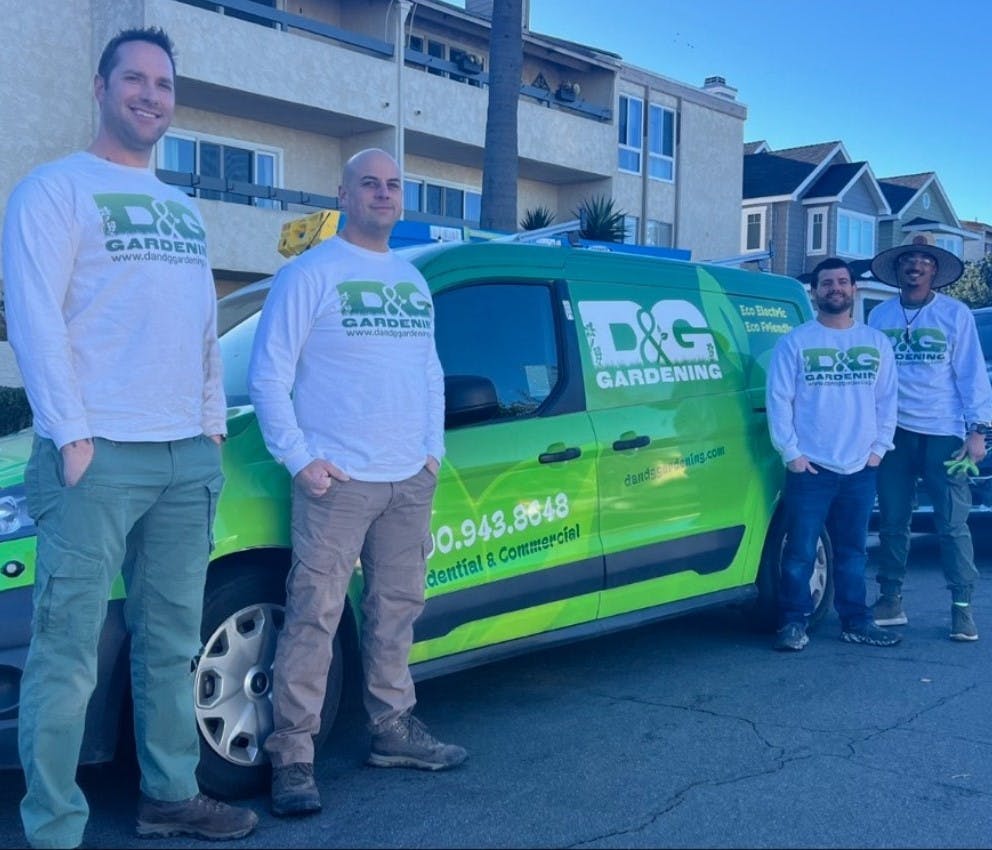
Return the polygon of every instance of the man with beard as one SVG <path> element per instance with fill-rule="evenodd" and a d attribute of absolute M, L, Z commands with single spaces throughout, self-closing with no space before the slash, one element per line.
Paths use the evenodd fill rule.
<path fill-rule="evenodd" d="M 934 291 L 957 281 L 964 269 L 959 257 L 937 246 L 934 234 L 919 232 L 910 237 L 905 244 L 882 252 L 872 260 L 874 277 L 901 290 L 899 296 L 886 301 L 871 313 L 869 323 L 886 335 L 895 354 L 898 385 L 898 408 L 894 447 L 879 470 L 879 561 L 877 579 L 881 593 L 872 610 L 879 626 L 905 625 L 908 620 L 902 604 L 901 592 L 909 549 L 912 503 L 917 477 L 922 478 L 931 498 L 944 575 L 951 594 L 951 640 L 974 641 L 979 638 L 970 603 L 978 572 L 974 563 L 973 543 L 967 521 L 972 505 L 969 483 L 961 467 L 980 463 L 986 456 L 985 436 L 992 420 L 992 391 L 973 315 L 965 303 Z"/>
<path fill-rule="evenodd" d="M 896 421 L 897 387 L 893 352 L 884 335 L 851 318 L 855 282 L 849 265 L 836 257 L 821 261 L 812 273 L 811 289 L 818 317 L 794 329 L 776 343 L 768 371 L 767 408 L 771 440 L 787 468 L 783 504 L 786 532 L 779 587 L 779 626 L 775 650 L 800 651 L 808 644 L 807 623 L 813 608 L 810 584 L 820 531 L 826 525 L 834 551 L 834 603 L 841 622 L 841 639 L 850 643 L 892 647 L 900 637 L 876 626 L 866 602 L 865 574 L 868 522 L 875 498 L 877 469 L 886 451 L 892 448 Z"/>

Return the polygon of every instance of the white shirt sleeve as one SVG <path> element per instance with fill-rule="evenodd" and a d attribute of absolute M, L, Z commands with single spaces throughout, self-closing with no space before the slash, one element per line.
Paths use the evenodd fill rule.
<path fill-rule="evenodd" d="M 297 364 L 303 347 L 309 335 L 317 306 L 315 290 L 293 264 L 288 264 L 276 276 L 264 305 L 254 340 L 249 369 L 249 392 L 266 446 L 272 455 L 294 476 L 315 459 L 308 446 L 303 432 L 299 426 L 291 395 L 295 381 Z"/>
<path fill-rule="evenodd" d="M 9 340 L 15 353 L 36 422 L 43 433 L 50 435 L 59 448 L 72 441 L 92 436 L 74 366 L 69 334 L 63 311 L 79 242 L 71 198 L 61 197 L 55 187 L 36 179 L 28 179 L 17 187 L 8 200 L 3 233 L 3 276 Z"/>
<path fill-rule="evenodd" d="M 795 361 L 795 351 L 789 334 L 778 341 L 773 350 L 767 376 L 766 397 L 766 405 L 770 437 L 773 446 L 779 453 L 786 464 L 802 455 L 799 449 L 799 438 L 794 426 L 795 378 L 797 367 Z"/>

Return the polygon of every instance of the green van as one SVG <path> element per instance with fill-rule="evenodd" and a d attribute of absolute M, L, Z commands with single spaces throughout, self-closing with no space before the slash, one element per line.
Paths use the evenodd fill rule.
<path fill-rule="evenodd" d="M 431 677 L 537 648 L 594 636 L 708 606 L 745 603 L 757 622 L 770 624 L 783 534 L 776 514 L 785 471 L 767 436 L 764 390 L 766 366 L 776 339 L 812 315 L 804 288 L 792 278 L 613 252 L 506 243 L 432 245 L 405 251 L 429 281 L 435 300 L 437 348 L 446 374 L 446 453 L 435 501 L 424 613 L 416 623 L 411 662 L 416 679 Z M 226 483 L 217 513 L 214 552 L 206 584 L 202 650 L 192 691 L 201 737 L 200 780 L 205 792 L 230 797 L 252 793 L 267 781 L 263 740 L 271 728 L 271 666 L 290 558 L 289 478 L 264 447 L 247 395 L 246 374 L 251 344 L 269 282 L 263 280 L 220 300 L 219 318 L 229 409 L 229 438 L 223 449 Z M 24 510 L 23 470 L 30 447 L 30 431 L 0 440 L 0 767 L 17 767 L 16 732 L 20 673 L 29 641 L 35 541 L 33 523 Z M 83 762 L 109 760 L 128 725 L 128 665 L 118 583 L 104 635 L 98 687 L 90 706 Z M 337 637 L 320 738 L 330 731 L 357 642 L 361 572 L 359 565 Z M 812 583 L 818 619 L 832 602 L 831 551 L 824 536 Z M 368 314 L 370 333 L 396 319 Z"/>

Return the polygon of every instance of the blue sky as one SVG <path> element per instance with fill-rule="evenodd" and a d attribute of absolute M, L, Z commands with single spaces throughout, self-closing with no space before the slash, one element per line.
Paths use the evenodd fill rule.
<path fill-rule="evenodd" d="M 935 171 L 959 218 L 992 222 L 992 4 L 987 0 L 897 0 L 830 0 L 604 0 L 531 0 L 531 30 L 595 46 L 621 55 L 625 61 L 699 87 L 707 76 L 720 75 L 738 91 L 737 99 L 748 107 L 744 141 L 765 139 L 773 149 L 840 140 L 854 161 L 868 161 L 876 178 Z"/>

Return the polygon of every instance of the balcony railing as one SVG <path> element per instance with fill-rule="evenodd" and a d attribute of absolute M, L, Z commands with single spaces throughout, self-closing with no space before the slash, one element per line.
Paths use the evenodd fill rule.
<path fill-rule="evenodd" d="M 395 55 L 392 43 L 336 27 L 304 16 L 275 9 L 250 0 L 176 0 L 196 7 L 234 13 L 241 19 L 282 30 L 294 29 L 325 38 L 349 47 L 392 59 Z M 403 53 L 406 64 L 445 75 L 452 79 L 484 87 L 489 85 L 489 73 L 474 70 L 465 64 L 438 58 L 407 47 Z M 563 100 L 547 89 L 531 85 L 521 85 L 520 94 L 533 99 L 549 107 L 553 106 L 599 121 L 612 120 L 612 110 L 579 99 Z"/>
<path fill-rule="evenodd" d="M 309 192 L 279 188 L 242 181 L 206 176 L 192 173 L 158 169 L 156 173 L 159 179 L 188 193 L 199 197 L 285 210 L 291 205 L 324 209 L 338 209 L 338 198 Z"/>

